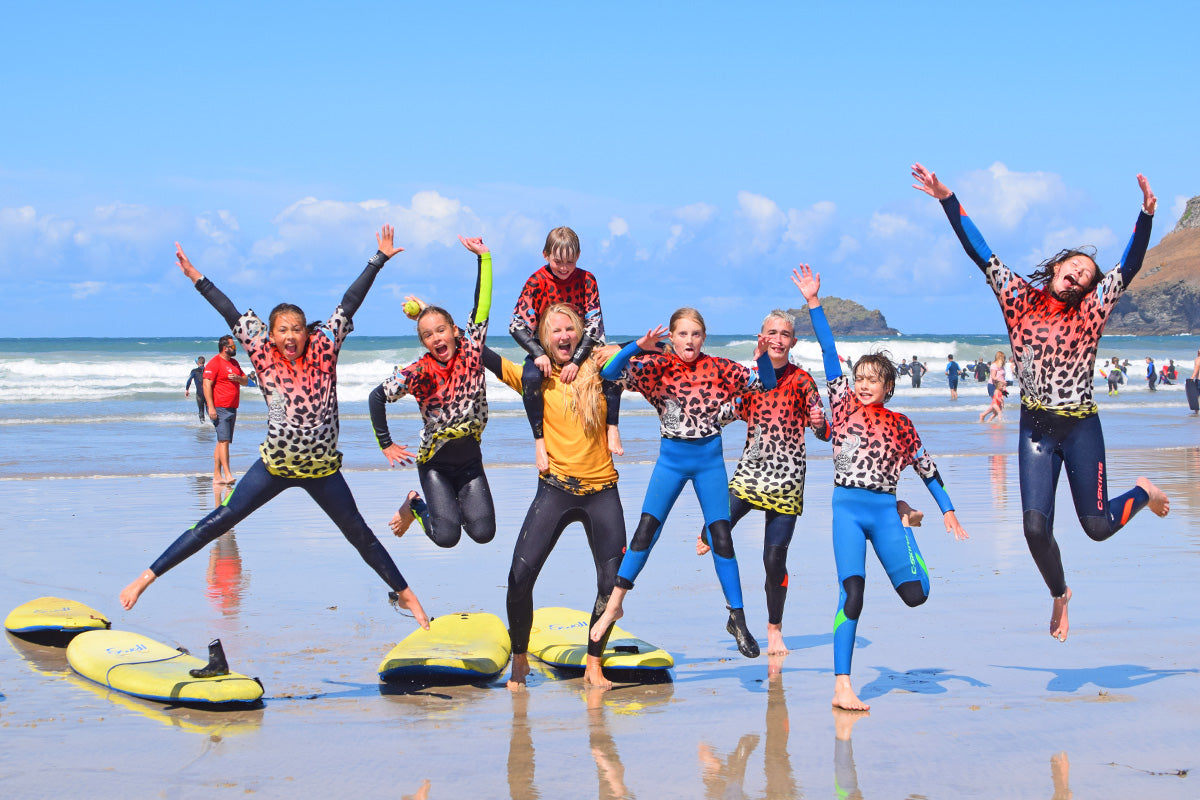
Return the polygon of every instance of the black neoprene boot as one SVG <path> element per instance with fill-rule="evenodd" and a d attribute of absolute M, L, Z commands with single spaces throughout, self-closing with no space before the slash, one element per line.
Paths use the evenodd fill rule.
<path fill-rule="evenodd" d="M 229 669 L 221 643 L 219 639 L 215 639 L 208 645 L 209 655 L 209 663 L 204 667 L 190 670 L 189 674 L 195 678 L 203 678 L 214 677 L 229 674 Z"/>
<path fill-rule="evenodd" d="M 727 626 L 727 632 L 734 637 L 740 652 L 748 658 L 757 658 L 760 654 L 760 649 L 758 643 L 749 631 L 745 620 L 744 609 L 740 608 L 735 609 L 730 608 Z"/>

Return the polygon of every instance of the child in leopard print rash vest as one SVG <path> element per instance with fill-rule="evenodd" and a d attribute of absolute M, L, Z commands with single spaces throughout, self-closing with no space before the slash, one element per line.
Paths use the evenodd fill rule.
<path fill-rule="evenodd" d="M 994 255 L 954 195 L 933 173 L 919 164 L 912 165 L 913 187 L 939 200 L 961 245 L 982 272 L 999 301 L 1008 330 L 1021 396 L 1018 455 L 1024 534 L 1031 554 L 1052 596 L 1051 636 L 1065 642 L 1069 628 L 1067 605 L 1071 596 L 1052 528 L 1058 479 L 1064 462 L 1077 514 L 1085 533 L 1096 542 L 1111 537 L 1145 506 L 1163 517 L 1170 511 L 1167 496 L 1145 477 L 1139 477 L 1134 488 L 1109 500 L 1105 451 L 1097 405 L 1092 398 L 1097 346 L 1110 313 L 1142 265 L 1148 244 L 1157 200 L 1144 176 L 1137 175 L 1143 201 L 1134 231 L 1117 267 L 1102 276 L 1089 250 L 1067 249 L 1044 262 L 1028 281 L 1015 274 Z"/>
<path fill-rule="evenodd" d="M 803 264 L 791 279 L 807 301 L 815 335 L 821 345 L 832 416 L 832 442 L 834 450 L 833 545 L 840 589 L 839 603 L 834 625 L 835 706 L 850 710 L 865 710 L 870 708 L 855 695 L 849 678 L 856 630 L 863 604 L 866 546 L 870 540 L 898 595 L 911 608 L 925 603 L 929 593 L 928 572 L 911 529 L 904 525 L 897 513 L 896 488 L 901 471 L 911 463 L 924 482 L 943 513 L 946 530 L 959 539 L 966 538 L 933 460 L 925 450 L 910 419 L 883 406 L 895 388 L 896 370 L 885 353 L 865 356 L 856 363 L 853 390 L 843 374 L 832 334 L 819 300 L 820 277 Z"/>
<path fill-rule="evenodd" d="M 723 459 L 718 417 L 722 405 L 748 392 L 767 391 L 775 387 L 775 376 L 760 336 L 754 357 L 760 369 L 757 373 L 734 361 L 705 355 L 701 351 L 705 337 L 704 321 L 696 309 L 682 308 L 673 313 L 670 324 L 671 353 L 658 352 L 656 344 L 668 331 L 660 326 L 615 354 L 601 371 L 601 376 L 642 394 L 658 411 L 662 436 L 659 456 L 648 484 L 640 521 L 618 571 L 616 584 L 602 618 L 591 628 L 592 641 L 599 641 L 609 625 L 622 615 L 622 601 L 643 567 L 683 486 L 691 480 L 700 503 L 716 570 L 730 613 L 726 628 L 737 640 L 739 651 L 751 659 L 759 654 L 759 646 L 746 626 L 739 574 L 729 524 L 728 480 Z"/>
<path fill-rule="evenodd" d="M 376 238 L 379 249 L 328 320 L 308 327 L 302 311 L 289 303 L 275 307 L 266 325 L 252 310 L 240 315 L 233 303 L 193 266 L 177 243 L 176 254 L 181 270 L 225 320 L 253 363 L 268 410 L 268 432 L 260 451 L 261 457 L 245 474 L 225 503 L 182 534 L 150 567 L 120 593 L 122 607 L 131 609 L 150 583 L 224 533 L 288 487 L 302 487 L 332 519 L 345 537 L 391 589 L 393 601 L 411 610 L 421 627 L 429 628 L 428 617 L 388 553 L 361 516 L 340 469 L 343 454 L 337 449 L 339 427 L 336 387 L 336 360 L 346 336 L 354 329 L 352 320 L 378 273 L 390 257 L 403 250 L 394 246 L 392 226 L 384 226 Z"/>
<path fill-rule="evenodd" d="M 484 470 L 480 441 L 489 417 L 483 359 L 492 293 L 492 257 L 481 239 L 459 237 L 464 246 L 477 255 L 478 267 L 475 301 L 463 335 L 445 309 L 426 305 L 416 317 L 418 335 L 428 352 L 411 365 L 396 368 L 392 376 L 370 393 L 369 410 L 376 437 L 385 457 L 393 464 L 411 461 L 411 453 L 392 442 L 387 423 L 385 405 L 409 394 L 417 401 L 424 425 L 420 433 L 417 467 L 424 498 L 412 491 L 390 523 L 395 535 L 403 535 L 415 517 L 430 539 L 440 547 L 452 547 L 459 542 L 463 528 L 475 543 L 489 543 L 497 532 L 494 505 Z"/>

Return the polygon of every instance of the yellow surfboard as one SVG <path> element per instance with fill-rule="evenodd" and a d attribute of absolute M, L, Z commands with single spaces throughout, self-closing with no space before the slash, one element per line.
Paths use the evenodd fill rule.
<path fill-rule="evenodd" d="M 529 642 L 529 652 L 540 660 L 555 667 L 581 669 L 585 667 L 586 661 L 590 614 L 572 609 L 559 607 L 546 607 L 535 610 Z M 649 671 L 670 669 L 674 664 L 672 656 L 666 651 L 634 636 L 615 625 L 600 662 L 604 670 L 634 670 Z"/>
<path fill-rule="evenodd" d="M 387 655 L 379 666 L 379 677 L 385 681 L 471 681 L 492 679 L 504 671 L 509 661 L 511 649 L 507 628 L 497 616 L 489 613 L 467 613 L 463 612 L 437 617 L 431 620 L 428 632 L 419 628 L 399 642 Z"/>
<path fill-rule="evenodd" d="M 122 631 L 87 631 L 74 638 L 68 646 L 66 652 L 68 663 L 78 674 L 104 686 L 139 697 L 164 702 L 190 704 L 211 704 L 254 703 L 261 699 L 264 690 L 257 680 L 238 673 L 208 678 L 193 678 L 188 671 L 206 666 L 207 662 L 139 634 Z"/>
<path fill-rule="evenodd" d="M 81 603 L 63 598 L 47 596 L 30 601 L 15 608 L 6 617 L 4 625 L 8 631 L 18 634 L 54 633 L 73 633 L 88 630 L 108 629 L 110 622 L 99 611 Z"/>

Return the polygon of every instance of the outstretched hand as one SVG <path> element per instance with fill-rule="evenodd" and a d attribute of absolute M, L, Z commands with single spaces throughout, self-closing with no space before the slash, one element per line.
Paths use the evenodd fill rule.
<path fill-rule="evenodd" d="M 951 533 L 955 536 L 956 540 L 964 540 L 969 538 L 967 533 L 958 521 L 955 512 L 953 510 L 944 513 L 944 522 L 947 532 Z"/>
<path fill-rule="evenodd" d="M 404 251 L 404 247 L 395 247 L 393 243 L 394 235 L 394 230 L 392 226 L 385 224 L 376 236 L 379 251 L 389 258 L 399 253 Z"/>
<path fill-rule="evenodd" d="M 919 163 L 914 163 L 911 168 L 911 174 L 918 182 L 913 187 L 939 200 L 943 200 L 951 196 L 952 192 L 937 177 L 935 173 L 929 170 Z"/>
<path fill-rule="evenodd" d="M 410 463 L 414 460 L 414 454 L 402 446 L 393 443 L 381 451 L 391 466 L 404 465 Z"/>
<path fill-rule="evenodd" d="M 489 249 L 483 242 L 482 237 L 475 237 L 469 238 L 459 235 L 458 239 L 466 248 L 477 255 L 482 255 L 488 253 Z"/>
<path fill-rule="evenodd" d="M 820 273 L 813 273 L 807 264 L 801 264 L 799 270 L 793 269 L 791 280 L 808 302 L 810 308 L 814 308 L 819 306 Z"/>
<path fill-rule="evenodd" d="M 1150 186 L 1148 180 L 1140 172 L 1137 176 L 1138 183 L 1143 193 L 1144 200 L 1142 207 L 1143 211 L 1148 215 L 1153 215 L 1156 209 L 1157 199 Z"/>
<path fill-rule="evenodd" d="M 176 256 L 178 264 L 184 275 L 190 279 L 194 284 L 204 276 L 192 265 L 182 248 L 180 244 L 176 241 Z"/>
<path fill-rule="evenodd" d="M 668 335 L 668 329 L 661 325 L 659 325 L 650 330 L 643 336 L 637 340 L 638 347 L 644 351 L 651 352 L 658 350 L 658 343 Z"/>

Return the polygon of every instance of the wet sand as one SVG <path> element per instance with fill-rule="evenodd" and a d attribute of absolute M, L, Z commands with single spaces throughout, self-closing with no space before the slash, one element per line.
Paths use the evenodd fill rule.
<path fill-rule="evenodd" d="M 1145 512 L 1109 542 L 1093 543 L 1080 531 L 1062 481 L 1057 528 L 1072 590 L 1070 640 L 1062 645 L 1048 637 L 1050 601 L 1021 537 L 1015 456 L 975 455 L 938 459 L 971 541 L 957 544 L 933 517 L 917 535 L 933 578 L 930 601 L 916 610 L 904 607 L 871 556 L 853 680 L 871 715 L 839 718 L 832 713 L 831 626 L 837 598 L 829 536 L 830 462 L 812 461 L 805 512 L 792 545 L 785 639 L 792 652 L 781 663 L 741 658 L 724 629 L 725 610 L 710 561 L 692 553 L 700 515 L 686 492 L 628 603 L 622 626 L 676 655 L 672 682 L 656 685 L 621 685 L 604 694 L 585 690 L 580 679 L 535 669 L 526 692 L 512 696 L 502 684 L 407 689 L 381 686 L 375 670 L 388 649 L 414 626 L 386 603 L 386 590 L 303 492 L 288 492 L 240 525 L 233 535 L 158 580 L 130 613 L 119 610 L 117 592 L 214 502 L 211 482 L 194 477 L 0 481 L 0 497 L 6 512 L 0 612 L 47 593 L 79 599 L 107 613 L 116 626 L 201 652 L 211 637 L 221 637 L 233 668 L 263 679 L 267 701 L 259 710 L 222 713 L 173 708 L 106 691 L 70 673 L 61 650 L 8 637 L 0 661 L 0 790 L 8 797 L 302 797 L 333 794 L 414 797 L 832 797 L 1015 797 L 1197 797 L 1200 763 L 1200 581 L 1200 448 L 1110 452 L 1110 490 L 1114 495 L 1145 471 L 1172 496 L 1172 515 L 1163 521 Z M 504 614 L 505 583 L 512 544 L 535 486 L 531 470 L 509 466 L 488 471 L 502 524 L 495 542 L 440 551 L 416 532 L 384 540 L 431 614 L 466 610 Z M 589 606 L 594 573 L 578 526 L 565 534 L 534 592 L 537 605 Z M 735 530 L 751 629 L 765 642 L 761 516 L 752 515 Z M 361 508 L 379 534 L 415 473 L 348 472 Z M 623 496 L 632 530 L 650 467 L 622 466 Z M 901 482 L 901 496 L 928 512 L 936 508 L 911 471 Z"/>

